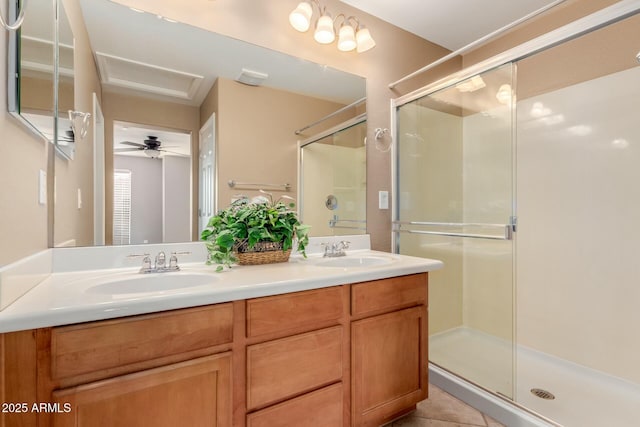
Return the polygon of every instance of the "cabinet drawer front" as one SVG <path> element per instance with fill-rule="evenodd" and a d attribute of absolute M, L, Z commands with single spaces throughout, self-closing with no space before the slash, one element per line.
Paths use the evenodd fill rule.
<path fill-rule="evenodd" d="M 52 329 L 52 378 L 59 379 L 120 367 L 173 355 L 232 342 L 233 307 L 231 303 L 217 305 L 107 321 L 103 321 L 65 327 L 60 327 Z"/>
<path fill-rule="evenodd" d="M 340 383 L 304 395 L 254 413 L 247 416 L 247 427 L 289 427 L 294 426 L 317 427 L 343 427 L 343 391 L 342 384 Z"/>
<path fill-rule="evenodd" d="M 319 323 L 340 319 L 343 314 L 342 293 L 342 287 L 332 287 L 328 288 L 299 292 L 275 296 L 247 300 L 247 337 L 253 337 L 265 334 L 294 331 L 299 332 L 316 329 Z"/>
<path fill-rule="evenodd" d="M 362 283 L 352 285 L 352 316 L 360 316 L 394 310 L 407 307 L 426 304 L 427 298 L 427 273 L 402 276 Z"/>
<path fill-rule="evenodd" d="M 247 347 L 247 406 L 250 411 L 323 386 L 342 379 L 343 371 L 342 359 L 343 355 L 343 330 L 340 326 L 294 336 Z"/>
<path fill-rule="evenodd" d="M 57 414 L 53 419 L 53 427 L 99 427 L 116 426 L 139 427 L 148 426 L 161 427 L 186 426 L 222 426 L 227 427 L 231 425 L 231 352 L 192 360 L 67 389 L 60 390 L 53 392 L 53 401 L 68 410 L 63 414 Z"/>

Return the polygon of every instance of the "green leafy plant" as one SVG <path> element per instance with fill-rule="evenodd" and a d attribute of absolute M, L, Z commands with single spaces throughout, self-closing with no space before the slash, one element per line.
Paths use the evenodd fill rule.
<path fill-rule="evenodd" d="M 292 248 L 296 239 L 297 249 L 306 258 L 305 248 L 309 241 L 308 236 L 309 226 L 301 224 L 297 216 L 294 202 L 284 203 L 283 199 L 294 200 L 287 196 L 283 196 L 274 203 L 272 194 L 262 191 L 266 196 L 259 196 L 251 200 L 244 198 L 238 199 L 227 208 L 218 212 L 215 216 L 211 217 L 206 227 L 201 234 L 201 239 L 205 241 L 208 251 L 208 257 L 207 264 L 219 264 L 216 271 L 222 271 L 225 266 L 229 267 L 238 261 L 235 254 L 239 247 L 246 245 L 251 251 L 258 242 L 282 242 L 282 250 L 285 251 Z"/>

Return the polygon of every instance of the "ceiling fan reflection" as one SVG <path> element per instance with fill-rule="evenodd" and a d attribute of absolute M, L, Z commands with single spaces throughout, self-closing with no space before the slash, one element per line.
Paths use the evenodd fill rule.
<path fill-rule="evenodd" d="M 150 136 L 141 143 L 129 141 L 123 141 L 119 144 L 123 145 L 131 146 L 131 148 L 117 148 L 113 151 L 116 153 L 131 152 L 141 151 L 150 158 L 159 158 L 163 152 L 169 153 L 180 156 L 186 156 L 183 154 L 175 151 L 167 150 L 163 147 L 161 147 L 162 142 L 155 136 Z M 170 149 L 173 146 L 169 146 Z"/>

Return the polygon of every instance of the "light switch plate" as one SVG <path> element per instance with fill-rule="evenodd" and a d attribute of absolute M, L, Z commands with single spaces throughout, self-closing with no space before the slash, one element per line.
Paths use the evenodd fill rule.
<path fill-rule="evenodd" d="M 41 205 L 46 205 L 47 199 L 47 173 L 43 170 L 39 170 L 38 189 L 38 203 Z"/>
<path fill-rule="evenodd" d="M 379 209 L 389 209 L 389 195 L 388 191 L 379 191 Z"/>

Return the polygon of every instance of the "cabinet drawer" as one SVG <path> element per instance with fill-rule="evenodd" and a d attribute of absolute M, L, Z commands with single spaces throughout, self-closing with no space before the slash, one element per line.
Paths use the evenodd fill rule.
<path fill-rule="evenodd" d="M 343 326 L 338 326 L 250 346 L 247 349 L 247 404 L 248 410 L 253 410 L 323 386 L 342 379 L 343 371 Z"/>
<path fill-rule="evenodd" d="M 294 426 L 317 427 L 343 427 L 343 392 L 342 383 L 330 386 L 251 414 L 247 415 L 247 427 L 289 427 Z"/>
<path fill-rule="evenodd" d="M 332 287 L 327 288 L 247 300 L 247 337 L 253 337 L 265 334 L 294 331 L 299 332 L 316 329 L 319 323 L 340 319 L 343 314 L 342 294 L 343 287 Z"/>
<path fill-rule="evenodd" d="M 57 413 L 52 419 L 54 427 L 145 426 L 163 427 L 186 426 L 231 426 L 232 403 L 231 378 L 231 352 L 187 361 L 53 392 L 53 400 L 63 408 L 65 404 L 70 411 L 63 414 Z"/>
<path fill-rule="evenodd" d="M 352 285 L 352 316 L 360 316 L 394 310 L 412 306 L 426 304 L 427 300 L 427 273 L 418 274 L 396 277 L 368 282 L 365 282 Z"/>
<path fill-rule="evenodd" d="M 215 346 L 232 342 L 233 307 L 231 303 L 223 304 L 127 318 L 54 328 L 52 332 L 51 341 L 52 378 L 61 379 L 103 370 L 108 370 L 164 357 Z"/>

